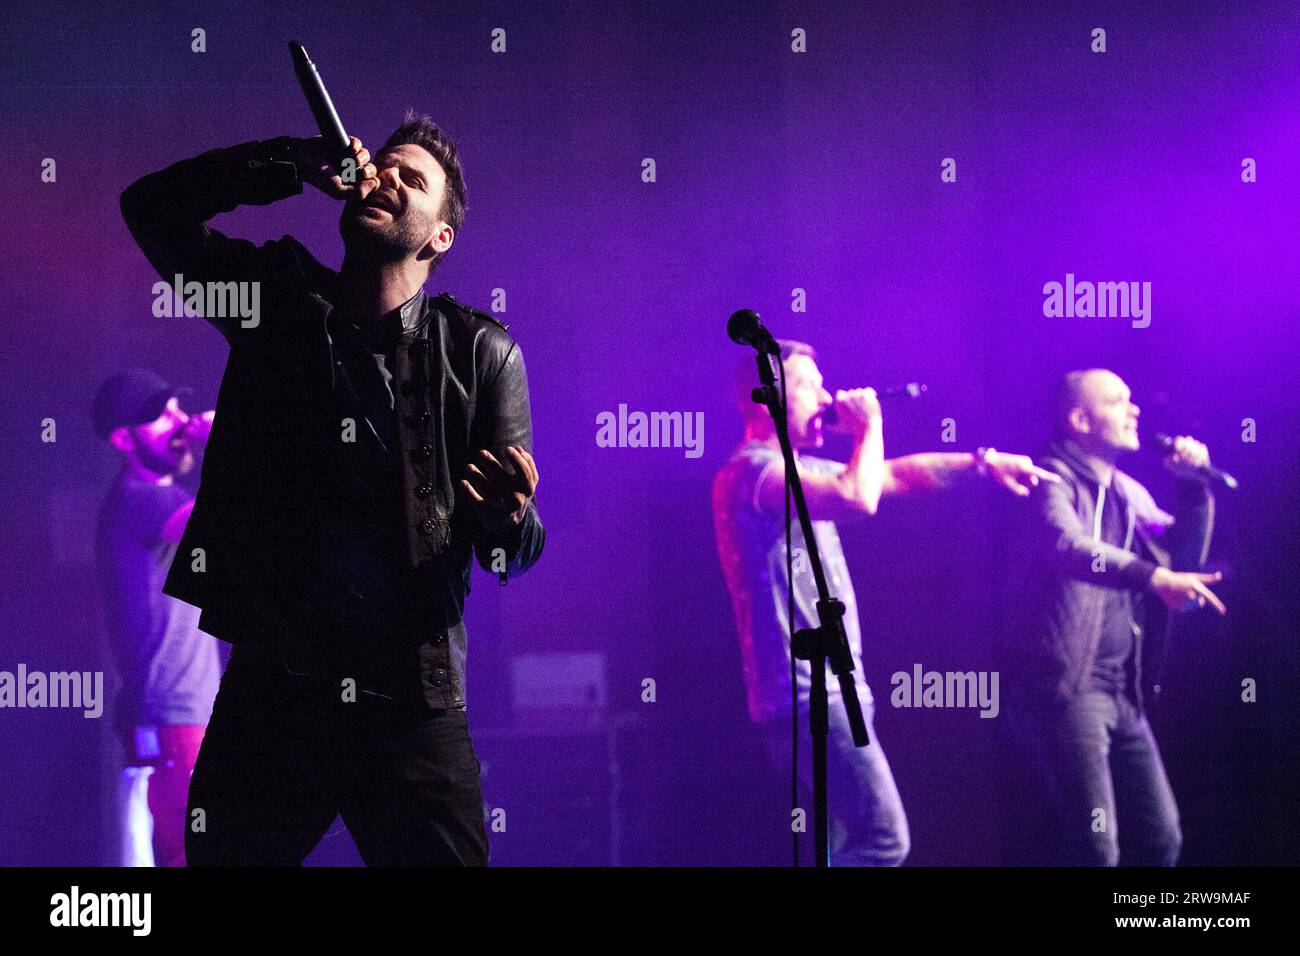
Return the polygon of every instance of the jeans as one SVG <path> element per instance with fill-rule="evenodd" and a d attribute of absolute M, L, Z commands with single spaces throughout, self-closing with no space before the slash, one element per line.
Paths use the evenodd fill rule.
<path fill-rule="evenodd" d="M 909 828 L 897 787 L 873 725 L 874 704 L 864 700 L 862 708 L 872 743 L 866 748 L 855 747 L 844 708 L 838 697 L 831 696 L 827 742 L 828 796 L 831 866 L 896 866 L 902 863 L 910 850 Z M 807 815 L 808 854 L 802 859 L 813 860 L 812 740 L 808 733 L 807 713 L 800 718 L 800 789 Z M 791 766 L 791 732 L 788 718 L 765 721 L 760 727 L 775 768 L 788 776 Z"/>
<path fill-rule="evenodd" d="M 1183 844 L 1177 805 L 1148 721 L 1127 695 L 1090 690 L 1062 705 L 1036 709 L 1026 715 L 1057 812 L 1062 865 L 1078 866 L 1117 866 L 1123 853 L 1124 865 L 1149 866 L 1174 866 Z"/>
<path fill-rule="evenodd" d="M 413 685 L 411 692 L 379 696 L 359 691 L 354 702 L 345 702 L 339 681 L 289 673 L 284 666 L 247 654 L 237 644 L 225 671 L 189 786 L 185 851 L 190 866 L 299 866 L 338 815 L 342 816 L 366 865 L 487 865 L 488 851 L 477 762 L 463 709 L 431 710 Z"/>

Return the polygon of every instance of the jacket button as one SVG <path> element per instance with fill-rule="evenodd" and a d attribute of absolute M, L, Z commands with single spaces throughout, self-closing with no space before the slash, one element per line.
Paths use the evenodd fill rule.
<path fill-rule="evenodd" d="M 432 639 L 432 643 L 436 646 L 440 646 L 446 643 L 447 635 L 443 632 L 437 632 Z"/>
<path fill-rule="evenodd" d="M 414 492 L 417 497 L 421 499 L 425 499 L 431 495 L 433 490 L 431 483 L 421 483 L 415 487 Z"/>
<path fill-rule="evenodd" d="M 426 424 L 432 420 L 432 414 L 427 410 L 422 410 L 417 414 L 417 419 L 420 424 Z"/>
<path fill-rule="evenodd" d="M 445 683 L 446 675 L 445 669 L 441 668 L 437 668 L 426 674 L 426 679 L 429 684 L 436 687 L 441 686 Z"/>
<path fill-rule="evenodd" d="M 423 535 L 427 536 L 432 535 L 436 528 L 436 524 L 433 519 L 426 518 L 419 524 L 419 532 Z"/>
<path fill-rule="evenodd" d="M 432 457 L 434 449 L 430 444 L 424 444 L 417 449 L 413 450 L 411 454 L 412 458 L 417 461 L 427 461 Z"/>

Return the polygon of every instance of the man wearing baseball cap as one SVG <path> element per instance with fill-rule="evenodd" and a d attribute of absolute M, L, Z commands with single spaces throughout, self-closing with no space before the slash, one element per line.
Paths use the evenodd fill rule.
<path fill-rule="evenodd" d="M 119 454 L 122 466 L 100 508 L 97 532 L 97 564 L 113 655 L 122 683 L 115 706 L 114 725 L 124 744 L 128 767 L 153 767 L 147 781 L 149 810 L 153 819 L 152 847 L 156 866 L 184 866 L 185 809 L 190 777 L 219 684 L 220 668 L 216 639 L 198 630 L 199 609 L 163 593 L 162 585 L 194 503 L 194 495 L 177 480 L 196 473 L 213 419 L 213 411 L 191 416 L 181 409 L 180 402 L 192 390 L 173 386 L 150 370 L 129 368 L 102 383 L 91 408 L 95 431 Z"/>

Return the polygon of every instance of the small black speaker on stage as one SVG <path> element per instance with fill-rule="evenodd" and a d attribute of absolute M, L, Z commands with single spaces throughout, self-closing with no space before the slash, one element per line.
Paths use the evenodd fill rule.
<path fill-rule="evenodd" d="M 624 825 L 618 724 L 611 720 L 596 725 L 564 727 L 555 725 L 479 732 L 473 736 L 480 761 L 491 865 L 524 866 L 618 866 L 623 860 Z"/>

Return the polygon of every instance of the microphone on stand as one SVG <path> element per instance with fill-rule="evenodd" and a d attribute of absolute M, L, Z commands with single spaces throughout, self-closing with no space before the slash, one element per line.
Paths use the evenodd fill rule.
<path fill-rule="evenodd" d="M 1207 463 L 1195 469 L 1198 474 L 1208 482 L 1218 484 L 1230 490 L 1235 490 L 1240 485 L 1235 477 Z M 1174 439 L 1167 434 L 1157 433 L 1152 436 L 1154 441 L 1159 448 L 1168 455 L 1176 451 Z"/>
<path fill-rule="evenodd" d="M 727 331 L 730 338 L 738 344 L 748 345 L 765 354 L 780 356 L 780 350 L 775 339 L 762 323 L 761 318 L 757 312 L 747 309 L 742 309 L 732 314 L 728 320 Z"/>

